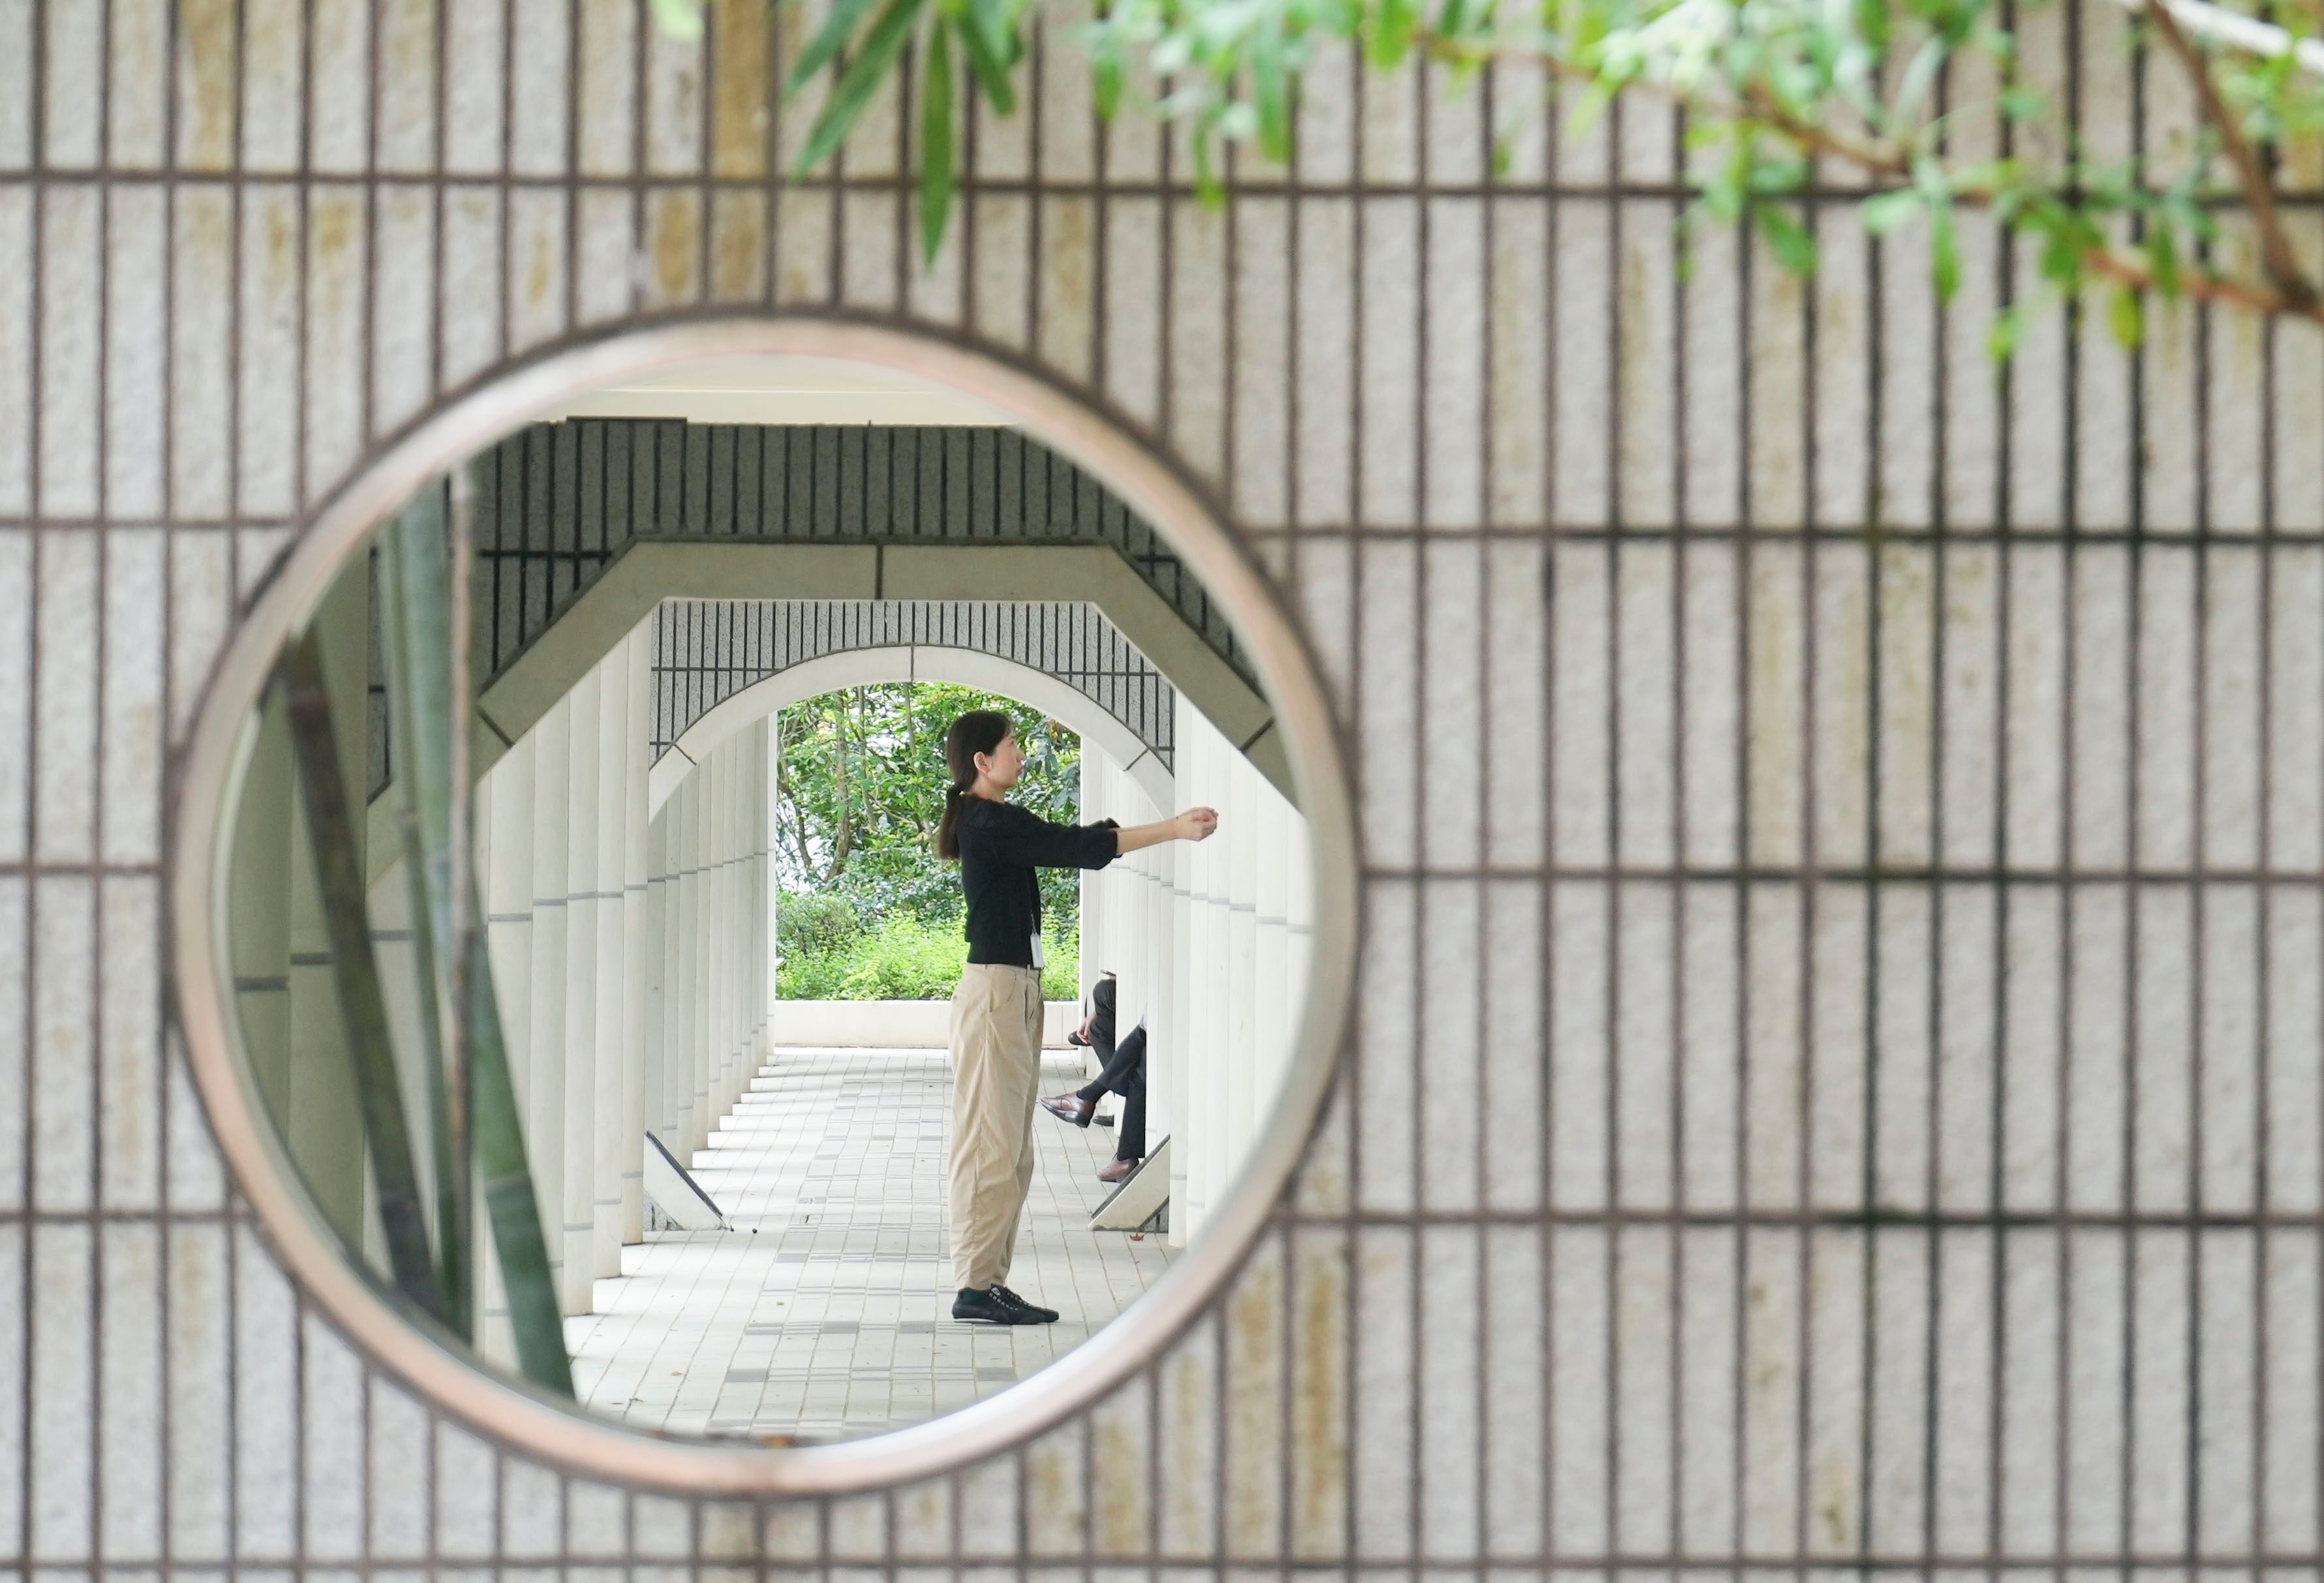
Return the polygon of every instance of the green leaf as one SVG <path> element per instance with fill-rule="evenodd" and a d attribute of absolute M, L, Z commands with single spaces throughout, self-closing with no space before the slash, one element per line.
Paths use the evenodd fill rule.
<path fill-rule="evenodd" d="M 1093 57 L 1093 90 L 1095 107 L 1102 120 L 1111 123 L 1118 113 L 1126 78 L 1126 61 L 1119 45 L 1110 32 L 1099 41 Z"/>
<path fill-rule="evenodd" d="M 2175 229 L 2168 216 L 2157 214 L 2150 218 L 2142 244 L 2154 286 L 2167 300 L 2176 300 L 2181 290 L 2181 269 Z"/>
<path fill-rule="evenodd" d="M 705 30 L 701 0 L 651 0 L 651 15 L 657 26 L 668 36 L 682 41 L 695 41 L 702 38 Z"/>
<path fill-rule="evenodd" d="M 1812 234 L 1778 203 L 1762 200 L 1753 205 L 1752 216 L 1779 262 L 1794 273 L 1803 276 L 1813 274 L 1818 263 L 1818 250 Z"/>
<path fill-rule="evenodd" d="M 928 0 L 890 0 L 859 51 L 830 91 L 797 161 L 795 170 L 803 174 L 821 163 L 844 142 L 879 85 L 890 73 Z"/>
<path fill-rule="evenodd" d="M 1904 128 L 1917 124 L 1922 106 L 1950 53 L 1941 38 L 1932 37 L 1923 43 L 1908 64 L 1895 98 L 1893 112 L 1895 122 Z"/>
<path fill-rule="evenodd" d="M 1997 314 L 1987 337 L 1987 352 L 1996 363 L 2005 363 L 2011 359 L 2022 338 L 2024 324 L 2023 308 L 2013 304 Z"/>
<path fill-rule="evenodd" d="M 946 227 L 956 179 L 954 152 L 954 69 L 947 29 L 941 21 L 933 31 L 928 63 L 923 79 L 918 181 L 918 203 L 924 261 L 932 264 L 940 247 Z"/>
<path fill-rule="evenodd" d="M 2035 90 L 2013 86 L 2002 92 L 1999 101 L 2003 115 L 2011 121 L 2022 124 L 2044 119 L 2050 113 L 2050 106 L 2047 97 Z"/>
<path fill-rule="evenodd" d="M 2144 336 L 2144 318 L 2142 298 L 2136 290 L 2126 285 L 2115 290 L 2109 308 L 2109 327 L 2116 341 L 2125 347 L 2135 350 L 2142 344 Z"/>
<path fill-rule="evenodd" d="M 783 89 L 786 100 L 796 96 L 818 72 L 837 57 L 871 8 L 872 0 L 835 0 L 824 23 L 795 66 Z"/>
<path fill-rule="evenodd" d="M 1932 276 L 1939 303 L 1949 303 L 1957 294 L 1960 286 L 1961 264 L 1954 211 L 1950 202 L 1932 202 L 1929 207 Z"/>
<path fill-rule="evenodd" d="M 1001 115 L 1012 115 L 1017 105 L 1010 73 L 1018 52 L 1011 27 L 1000 17 L 993 0 L 971 0 L 966 14 L 956 25 L 973 73 L 989 103 Z"/>
<path fill-rule="evenodd" d="M 1866 232 L 1874 236 L 1886 236 L 1927 207 L 1923 196 L 1916 189 L 1902 189 L 1880 193 L 1864 200 L 1859 208 L 1860 220 Z"/>
<path fill-rule="evenodd" d="M 1260 32 L 1252 44 L 1251 70 L 1260 150 L 1270 159 L 1279 161 L 1289 160 L 1291 150 L 1291 132 L 1287 88 L 1281 35 L 1270 29 Z"/>
<path fill-rule="evenodd" d="M 1366 41 L 1367 61 L 1376 69 L 1386 71 L 1400 65 L 1407 52 L 1418 20 L 1414 0 L 1379 0 Z"/>

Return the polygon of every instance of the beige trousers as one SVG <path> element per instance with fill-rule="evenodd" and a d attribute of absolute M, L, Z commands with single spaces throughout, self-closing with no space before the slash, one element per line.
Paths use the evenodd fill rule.
<path fill-rule="evenodd" d="M 1037 1104 L 1043 1005 L 1039 975 L 1031 968 L 968 963 L 950 1004 L 949 1054 L 954 1079 L 952 1146 L 948 1180 L 952 1256 L 956 1288 L 982 1290 L 1005 1282 L 1034 1168 L 1032 1124 Z"/>

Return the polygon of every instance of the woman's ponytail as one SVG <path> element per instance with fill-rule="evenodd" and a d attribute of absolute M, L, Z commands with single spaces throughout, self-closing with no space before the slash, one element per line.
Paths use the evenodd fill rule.
<path fill-rule="evenodd" d="M 977 779 L 976 757 L 995 751 L 1012 728 L 1008 716 L 993 711 L 975 710 L 964 713 L 948 730 L 944 742 L 952 784 L 945 789 L 944 808 L 936 834 L 936 851 L 942 860 L 957 861 L 960 856 L 956 829 L 962 803 Z"/>

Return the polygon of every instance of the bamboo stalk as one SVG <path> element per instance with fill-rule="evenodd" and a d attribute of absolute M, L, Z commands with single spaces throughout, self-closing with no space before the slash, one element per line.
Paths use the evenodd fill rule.
<path fill-rule="evenodd" d="M 474 1093 L 475 1141 L 481 1192 L 493 1232 L 521 1374 L 534 1384 L 568 1398 L 573 1395 L 570 1366 L 518 1109 L 484 931 L 472 929 L 468 934 L 470 956 L 466 975 L 469 996 L 468 1038 Z"/>
<path fill-rule="evenodd" d="M 352 808 L 340 771 L 319 640 L 310 627 L 284 651 L 277 678 L 283 685 L 314 865 L 332 953 L 333 971 L 395 1286 L 434 1319 L 447 1317 L 430 1252 L 382 988 L 371 943 L 364 879 L 355 843 Z"/>
<path fill-rule="evenodd" d="M 387 528 L 381 557 L 390 598 L 383 602 L 396 758 L 393 788 L 403 842 L 413 960 L 428 1086 L 436 1207 L 436 1247 L 446 1298 L 447 1322 L 464 1337 L 474 1339 L 470 1206 L 461 1189 L 463 1148 L 454 1134 L 450 1072 L 458 1017 L 447 956 L 453 942 L 450 906 L 449 669 L 444 500 L 438 488 L 425 489 Z"/>

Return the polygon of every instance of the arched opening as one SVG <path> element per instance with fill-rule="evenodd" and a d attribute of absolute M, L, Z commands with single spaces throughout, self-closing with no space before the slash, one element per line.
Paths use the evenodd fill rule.
<path fill-rule="evenodd" d="M 318 1147 L 295 1074 L 330 1056 L 290 980 L 247 969 L 300 926 L 297 856 L 271 855 L 284 833 L 319 840 L 268 749 L 269 688 L 286 635 L 318 662 L 308 702 L 374 756 L 346 758 L 346 780 L 397 796 L 425 756 L 380 770 L 379 689 L 366 679 L 354 548 L 379 518 L 461 452 L 456 424 L 425 429 L 296 555 L 222 675 L 188 782 L 189 849 L 214 855 L 185 888 L 188 1024 L 211 1109 L 299 1274 L 353 1331 L 432 1394 L 497 1431 L 631 1477 L 701 1487 L 828 1488 L 969 1457 L 1038 1428 L 1135 1367 L 1221 1279 L 1281 1180 L 1319 1100 L 1332 1043 L 1310 1006 L 1294 1054 L 1294 984 L 1307 959 L 1283 895 L 1313 889 L 1323 991 L 1334 1017 L 1346 979 L 1349 815 L 1330 754 L 1319 689 L 1253 576 L 1165 471 L 1030 383 L 951 353 L 846 327 L 749 326 L 739 339 L 883 357 L 982 385 L 1043 436 L 1102 465 L 1102 480 L 1010 433 L 915 441 L 971 483 L 962 510 L 1001 512 L 985 543 L 929 544 L 899 520 L 823 533 L 765 493 L 751 519 L 715 480 L 742 476 L 715 435 L 655 434 L 664 517 L 635 517 L 615 544 L 606 463 L 586 448 L 615 429 L 521 433 L 499 444 L 489 506 L 473 515 L 478 612 L 468 768 L 491 771 L 473 833 L 483 969 L 505 1013 L 479 1051 L 507 1061 L 512 1131 L 538 1151 L 515 1176 L 561 1257 L 560 1304 L 586 1313 L 579 1288 L 615 1269 L 642 1215 L 645 1162 L 630 1157 L 653 1085 L 644 1028 L 664 1040 L 660 1091 L 685 1088 L 696 1126 L 733 1108 L 764 1045 L 765 935 L 765 826 L 735 812 L 766 807 L 765 715 L 719 708 L 758 682 L 747 643 L 711 665 L 721 696 L 696 688 L 683 719 L 660 708 L 641 619 L 691 604 L 853 603 L 882 621 L 973 616 L 975 605 L 1087 606 L 1149 660 L 1173 731 L 1169 785 L 1182 801 L 1204 775 L 1221 805 L 1263 796 L 1283 817 L 1231 816 L 1244 845 L 1220 844 L 1203 862 L 1118 862 L 1088 916 L 1102 920 L 1129 1002 L 1149 1017 L 1173 1125 L 1188 1129 L 1167 1176 L 1170 1236 L 1187 1247 L 1153 1290 L 1057 1368 L 922 1430 L 771 1459 L 731 1445 L 637 1441 L 508 1387 L 479 1389 L 472 1360 L 494 1356 L 488 1323 L 456 1341 L 401 1312 L 386 1293 L 395 1238 L 379 1201 L 379 1136 L 364 1106 L 357 1146 Z M 410 862 L 370 851 L 367 940 L 348 935 L 336 903 L 319 908 L 331 944 L 302 953 L 344 990 L 354 961 L 425 983 Z M 693 788 L 708 788 L 687 831 L 705 902 L 691 953 L 647 923 L 645 852 L 653 823 L 678 814 Z M 1091 776 L 1089 808 L 1151 809 L 1165 755 L 1134 730 Z M 409 1062 L 432 1024 L 423 1003 L 388 1008 L 405 1101 L 427 1092 Z M 673 757 L 693 732 L 701 759 L 657 800 L 649 749 Z M 292 1092 L 269 1095 L 263 1047 L 279 1028 Z M 355 843 L 411 821 L 377 807 L 342 833 Z M 737 526 L 708 543 L 687 516 L 705 500 Z M 255 910 L 290 919 L 257 946 L 233 916 Z M 625 497 L 635 503 L 649 462 L 632 433 Z M 761 484 L 776 475 L 771 437 L 736 437 L 760 459 Z M 421 1143 L 407 1176 L 424 1183 L 448 1155 Z M 1010 511 L 1066 529 L 1064 542 L 1010 527 Z M 918 658 L 948 646 L 918 640 L 859 645 Z M 567 443 L 579 446 L 578 488 L 559 494 Z M 658 1010 L 641 979 L 658 954 L 667 971 Z M 1023 658 L 999 641 L 970 663 L 1005 667 Z M 784 464 L 813 471 L 826 446 L 813 439 Z M 785 650 L 798 667 L 874 662 Z M 1270 1065 L 1246 1057 L 1270 1031 L 1283 1038 Z M 448 1242 L 453 1221 L 430 1210 L 422 1235 Z M 550 386 L 478 409 L 512 415 Z M 1305 870 L 1308 831 L 1337 857 Z M 479 1311 L 490 1311 L 495 1265 L 479 1268 Z M 281 990 L 290 1015 L 272 1024 L 258 999 Z M 712 1432 L 756 1433 L 756 1422 L 706 1424 Z M 242 861 L 247 834 L 273 865 Z M 661 350 L 703 348 L 675 331 Z M 901 455 L 901 432 L 872 453 Z"/>

